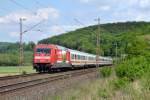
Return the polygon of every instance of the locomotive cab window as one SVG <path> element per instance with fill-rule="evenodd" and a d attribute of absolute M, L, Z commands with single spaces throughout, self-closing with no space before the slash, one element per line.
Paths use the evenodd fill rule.
<path fill-rule="evenodd" d="M 40 53 L 49 54 L 51 53 L 51 49 L 49 48 L 38 48 L 36 49 L 36 53 L 42 54 Z"/>

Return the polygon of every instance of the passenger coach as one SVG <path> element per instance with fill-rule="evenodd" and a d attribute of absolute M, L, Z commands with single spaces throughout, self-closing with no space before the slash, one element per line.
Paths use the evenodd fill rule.
<path fill-rule="evenodd" d="M 96 55 L 91 54 L 82 52 L 75 50 L 69 49 L 61 46 L 50 44 L 39 44 L 35 47 L 34 52 L 33 64 L 34 70 L 35 68 L 37 72 L 41 72 L 50 71 L 57 68 L 63 68 L 68 67 L 72 68 L 77 67 L 94 66 L 97 64 L 101 65 L 99 66 L 108 65 L 112 65 L 112 59 L 108 57 L 102 57 L 100 56 L 98 61 L 96 61 Z"/>

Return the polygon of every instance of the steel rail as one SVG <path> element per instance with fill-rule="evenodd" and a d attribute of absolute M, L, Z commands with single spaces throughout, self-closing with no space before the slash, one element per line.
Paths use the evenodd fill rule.
<path fill-rule="evenodd" d="M 95 68 L 93 69 L 84 69 L 79 71 L 75 71 L 70 73 L 65 73 L 61 75 L 53 76 L 51 76 L 47 78 L 43 78 L 29 81 L 17 83 L 16 84 L 12 84 L 8 85 L 0 86 L 0 95 L 16 91 L 21 89 L 25 89 L 30 87 L 37 86 L 41 84 L 53 82 L 59 80 L 66 79 L 72 77 L 74 77 L 86 74 L 97 71 L 95 69 Z"/>

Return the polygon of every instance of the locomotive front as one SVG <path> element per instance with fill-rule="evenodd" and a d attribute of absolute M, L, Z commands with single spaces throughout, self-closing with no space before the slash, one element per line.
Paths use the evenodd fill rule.
<path fill-rule="evenodd" d="M 53 63 L 53 58 L 52 60 L 53 56 L 52 58 L 53 54 L 53 48 L 51 46 L 47 45 L 44 45 L 40 44 L 42 45 L 37 45 L 34 50 L 33 64 L 34 68 L 34 70 L 35 68 L 37 72 L 42 72 L 43 71 L 44 72 L 50 69 Z"/>

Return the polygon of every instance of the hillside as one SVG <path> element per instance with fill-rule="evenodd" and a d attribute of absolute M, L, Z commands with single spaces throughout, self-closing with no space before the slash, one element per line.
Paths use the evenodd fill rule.
<path fill-rule="evenodd" d="M 115 45 L 118 44 L 118 49 L 119 53 L 118 54 L 126 53 L 125 46 L 133 39 L 129 39 L 129 38 L 133 38 L 134 40 L 134 36 L 147 36 L 145 35 L 150 34 L 150 22 L 126 22 L 124 23 L 114 23 L 102 24 L 101 27 L 100 39 L 101 47 L 101 55 L 110 56 L 114 56 L 115 54 Z M 56 36 L 41 40 L 39 43 L 48 43 L 57 44 L 70 48 L 74 49 L 91 53 L 95 53 L 96 45 L 96 36 L 95 32 L 97 32 L 97 26 L 95 25 L 93 26 L 91 26 L 80 29 L 66 33 Z"/>

